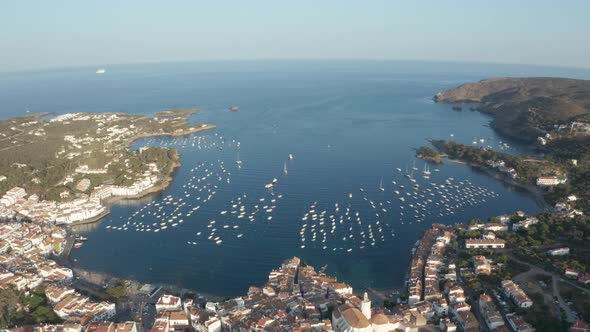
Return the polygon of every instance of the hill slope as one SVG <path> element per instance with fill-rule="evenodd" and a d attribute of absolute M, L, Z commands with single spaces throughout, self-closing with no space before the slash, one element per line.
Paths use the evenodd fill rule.
<path fill-rule="evenodd" d="M 492 127 L 502 134 L 521 140 L 532 141 L 555 124 L 561 124 L 576 120 L 590 120 L 590 81 L 573 79 L 537 77 L 533 78 L 500 78 L 488 79 L 473 83 L 467 83 L 453 89 L 438 94 L 433 98 L 437 102 L 457 104 L 475 104 L 475 109 L 493 116 Z"/>

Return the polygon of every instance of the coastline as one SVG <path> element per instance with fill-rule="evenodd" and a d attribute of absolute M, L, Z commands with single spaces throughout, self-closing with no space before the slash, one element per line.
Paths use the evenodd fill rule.
<path fill-rule="evenodd" d="M 87 224 L 98 222 L 105 217 L 110 214 L 112 205 L 122 201 L 139 199 L 164 190 L 172 183 L 174 172 L 182 165 L 180 159 L 174 160 L 170 171 L 163 178 L 160 184 L 151 187 L 136 195 L 130 196 L 112 196 L 104 200 L 105 210 L 104 212 L 94 217 L 84 220 L 65 225 L 69 229 L 70 227 Z M 137 135 L 126 141 L 128 146 L 138 140 L 143 138 L 160 136 L 173 137 L 179 137 L 191 135 L 207 130 L 216 128 L 216 125 L 210 124 L 203 124 L 199 127 L 193 128 L 189 130 L 178 133 L 149 133 Z"/>
<path fill-rule="evenodd" d="M 176 170 L 182 165 L 179 160 L 175 160 L 169 173 L 162 179 L 161 183 L 155 186 L 149 188 L 136 195 L 130 196 L 112 196 L 106 199 L 102 202 L 105 206 L 105 211 L 99 215 L 82 221 L 73 222 L 73 223 L 65 225 L 68 229 L 72 227 L 81 225 L 94 223 L 98 222 L 105 217 L 109 215 L 111 211 L 111 207 L 119 202 L 130 200 L 135 200 L 140 199 L 149 195 L 157 193 L 166 189 L 171 183 L 173 179 L 173 175 Z"/>
<path fill-rule="evenodd" d="M 528 184 L 523 184 L 493 170 L 483 166 L 455 159 L 448 158 L 444 158 L 450 162 L 466 165 L 471 167 L 477 170 L 482 172 L 498 181 L 511 186 L 519 188 L 531 194 L 535 201 L 541 208 L 544 212 L 552 208 L 545 199 L 543 193 L 540 189 L 535 186 Z"/>
<path fill-rule="evenodd" d="M 168 173 L 163 178 L 159 184 L 149 188 L 136 195 L 130 196 L 113 196 L 106 199 L 102 202 L 105 206 L 105 211 L 95 217 L 65 225 L 68 235 L 72 234 L 72 228 L 77 226 L 97 223 L 111 213 L 111 207 L 119 202 L 140 199 L 145 197 L 162 191 L 169 187 L 174 179 L 174 174 L 176 170 L 182 166 L 179 158 L 174 160 Z M 67 245 L 70 249 L 65 251 L 62 255 L 55 257 L 62 265 L 71 269 L 79 279 L 78 280 L 83 284 L 78 286 L 87 290 L 90 288 L 95 291 L 103 291 L 104 284 L 111 280 L 119 277 L 104 272 L 90 271 L 80 267 L 76 263 L 76 261 L 71 259 L 70 254 L 74 240 L 70 235 Z M 138 140 L 143 138 L 160 136 L 175 137 L 188 136 L 200 132 L 216 128 L 214 124 L 204 124 L 202 126 L 178 133 L 156 133 L 136 135 L 127 141 L 128 146 Z M 176 293 L 180 293 L 189 291 L 204 297 L 204 298 L 217 301 L 222 299 L 223 297 L 219 295 L 205 293 L 194 290 L 183 288 L 177 285 L 156 283 L 151 285 Z M 146 284 L 131 278 L 119 278 L 136 285 L 141 285 Z"/>

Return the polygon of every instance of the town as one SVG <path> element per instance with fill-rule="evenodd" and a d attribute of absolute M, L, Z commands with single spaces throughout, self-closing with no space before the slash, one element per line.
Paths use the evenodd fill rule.
<path fill-rule="evenodd" d="M 528 216 L 519 211 L 512 215 L 503 215 L 484 222 L 475 219 L 466 224 L 447 225 L 435 224 L 417 241 L 412 253 L 405 291 L 393 294 L 384 301 L 374 302 L 366 294 L 355 294 L 351 286 L 327 275 L 324 268 L 318 271 L 297 257 L 284 261 L 280 267 L 270 272 L 265 285 L 250 287 L 246 295 L 218 302 L 210 301 L 193 293 L 175 294 L 167 293 L 165 288 L 145 285 L 140 288 L 144 296 L 118 298 L 113 302 L 93 300 L 93 296 L 83 295 L 73 287 L 77 278 L 71 269 L 59 265 L 56 260 L 67 251 L 70 239 L 64 227 L 51 222 L 5 220 L 0 226 L 0 291 L 24 292 L 25 296 L 43 296 L 56 315 L 54 324 L 32 325 L 13 328 L 8 331 L 49 331 L 53 332 L 136 331 L 168 332 L 173 331 L 340 331 L 534 331 L 539 324 L 552 324 L 552 328 L 586 332 L 590 327 L 575 310 L 570 301 L 565 302 L 562 288 L 573 289 L 588 301 L 590 274 L 576 268 L 554 264 L 555 269 L 546 269 L 525 261 L 519 252 L 519 238 L 544 224 L 547 216 Z M 572 254 L 570 247 L 554 245 L 542 247 L 547 260 L 556 262 Z M 122 322 L 117 307 L 127 305 L 127 301 L 136 301 L 139 308 L 135 315 L 126 315 Z M 562 223 L 572 218 L 560 216 Z"/>
<path fill-rule="evenodd" d="M 152 118 L 118 113 L 92 114 L 69 113 L 46 119 L 44 114 L 27 116 L 0 121 L 3 136 L 0 140 L 0 149 L 3 155 L 0 165 L 0 193 L 4 193 L 0 201 L 0 218 L 25 218 L 35 221 L 51 220 L 61 225 L 95 221 L 107 215 L 109 203 L 119 199 L 137 198 L 165 188 L 169 180 L 169 175 L 179 164 L 177 151 L 173 149 L 141 147 L 137 151 L 129 149 L 130 144 L 141 137 L 156 136 L 183 136 L 213 128 L 213 125 L 205 124 L 187 126 L 187 117 L 198 110 L 180 110 L 162 111 Z M 39 168 L 51 171 L 39 172 Z"/>

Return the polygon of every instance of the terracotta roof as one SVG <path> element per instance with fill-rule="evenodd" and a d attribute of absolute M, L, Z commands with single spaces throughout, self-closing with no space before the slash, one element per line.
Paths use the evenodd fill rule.
<path fill-rule="evenodd" d="M 380 325 L 388 324 L 389 323 L 389 319 L 384 314 L 380 313 L 379 314 L 373 315 L 371 318 L 371 324 Z"/>
<path fill-rule="evenodd" d="M 366 317 L 362 313 L 362 312 L 358 309 L 349 305 L 345 305 L 340 308 L 341 313 L 343 317 L 350 326 L 354 328 L 364 328 L 369 327 L 370 323 Z"/>

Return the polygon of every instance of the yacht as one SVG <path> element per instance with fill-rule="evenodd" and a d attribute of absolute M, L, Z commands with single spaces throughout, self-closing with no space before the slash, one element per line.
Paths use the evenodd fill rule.
<path fill-rule="evenodd" d="M 240 167 L 241 169 L 242 164 L 242 160 L 241 162 L 239 155 L 239 151 L 238 150 L 236 163 L 239 169 Z"/>

